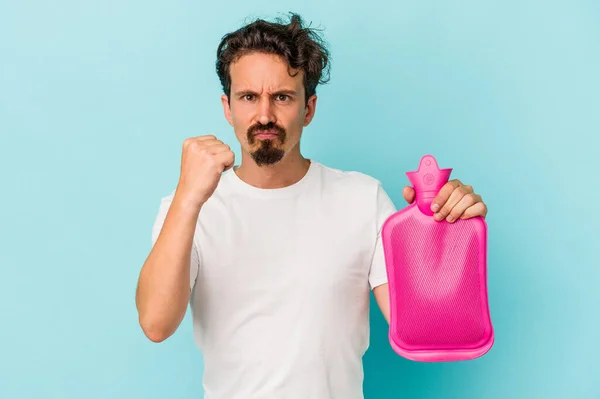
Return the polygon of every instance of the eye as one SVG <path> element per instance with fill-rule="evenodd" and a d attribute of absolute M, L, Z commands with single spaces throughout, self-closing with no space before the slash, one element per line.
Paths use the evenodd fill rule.
<path fill-rule="evenodd" d="M 284 94 L 279 94 L 276 96 L 277 100 L 282 101 L 287 101 L 289 98 L 289 96 Z"/>
<path fill-rule="evenodd" d="M 254 95 L 252 94 L 247 94 L 243 96 L 244 99 L 248 101 L 252 101 L 254 99 Z"/>

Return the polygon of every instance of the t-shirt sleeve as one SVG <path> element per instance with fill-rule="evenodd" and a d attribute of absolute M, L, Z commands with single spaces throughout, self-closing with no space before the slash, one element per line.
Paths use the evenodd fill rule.
<path fill-rule="evenodd" d="M 152 228 L 152 245 L 153 247 L 157 240 L 165 220 L 168 211 L 172 202 L 172 196 L 169 196 L 162 199 L 160 203 L 159 210 Z M 198 273 L 200 262 L 199 252 L 197 246 L 195 238 L 194 238 L 191 250 L 190 263 L 190 289 L 191 291 L 194 287 Z"/>
<path fill-rule="evenodd" d="M 377 189 L 376 208 L 376 216 L 377 236 L 376 243 L 370 267 L 369 278 L 369 282 L 371 289 L 388 282 L 382 242 L 381 231 L 383 225 L 387 218 L 397 211 L 396 207 L 379 182 Z"/>

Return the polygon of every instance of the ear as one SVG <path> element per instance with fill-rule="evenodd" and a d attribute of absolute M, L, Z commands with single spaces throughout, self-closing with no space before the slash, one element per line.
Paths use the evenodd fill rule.
<path fill-rule="evenodd" d="M 313 118 L 315 113 L 316 107 L 317 97 L 316 93 L 309 98 L 305 108 L 304 125 L 305 127 L 309 125 Z"/>
<path fill-rule="evenodd" d="M 230 106 L 228 102 L 228 96 L 224 93 L 221 97 L 221 99 L 224 111 L 224 114 L 227 120 L 231 126 L 233 126 L 233 122 L 231 112 Z"/>

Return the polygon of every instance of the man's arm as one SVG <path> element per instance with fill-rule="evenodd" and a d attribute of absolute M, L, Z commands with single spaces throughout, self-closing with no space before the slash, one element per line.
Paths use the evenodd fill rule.
<path fill-rule="evenodd" d="M 377 186 L 376 201 L 376 231 L 377 235 L 374 252 L 372 257 L 369 275 L 369 282 L 376 301 L 384 317 L 389 325 L 390 319 L 390 309 L 389 294 L 385 258 L 381 233 L 384 222 L 393 214 L 397 211 L 392 201 L 385 191 L 380 182 Z"/>
<path fill-rule="evenodd" d="M 388 283 L 387 283 L 376 286 L 373 290 L 373 293 L 377 303 L 384 317 L 389 325 L 390 319 L 390 307 L 389 292 Z"/>
<path fill-rule="evenodd" d="M 136 291 L 136 303 L 140 325 L 145 335 L 153 342 L 160 342 L 171 336 L 179 326 L 185 315 L 190 296 L 190 266 L 192 261 L 193 239 L 200 208 L 194 204 L 180 201 L 176 194 L 171 203 L 155 243 L 141 270 Z"/>
<path fill-rule="evenodd" d="M 184 318 L 192 287 L 190 275 L 196 276 L 199 260 L 194 243 L 194 237 L 199 214 L 201 209 L 216 189 L 223 172 L 233 167 L 235 157 L 229 146 L 220 141 L 213 135 L 205 135 L 186 139 L 183 144 L 180 178 L 171 200 L 163 202 L 153 230 L 153 247 L 141 270 L 136 293 L 136 303 L 141 327 L 148 338 L 155 342 L 163 341 L 173 334 Z"/>

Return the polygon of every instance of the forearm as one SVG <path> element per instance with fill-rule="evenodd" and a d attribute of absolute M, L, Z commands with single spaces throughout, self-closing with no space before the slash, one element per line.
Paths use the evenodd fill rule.
<path fill-rule="evenodd" d="M 374 288 L 373 293 L 377 303 L 384 317 L 388 324 L 390 323 L 390 299 L 388 283 L 385 283 Z"/>
<path fill-rule="evenodd" d="M 190 295 L 190 257 L 195 229 L 200 207 L 180 201 L 176 195 L 170 207 L 159 235 L 141 270 L 136 293 L 136 304 L 138 311 L 140 325 L 148 338 L 156 342 L 160 342 L 172 335 L 178 327 L 185 315 Z"/>

